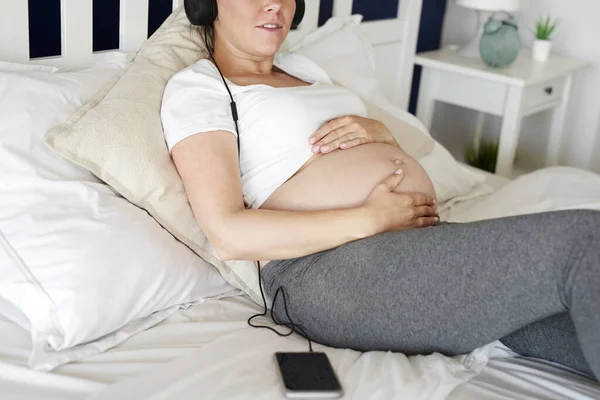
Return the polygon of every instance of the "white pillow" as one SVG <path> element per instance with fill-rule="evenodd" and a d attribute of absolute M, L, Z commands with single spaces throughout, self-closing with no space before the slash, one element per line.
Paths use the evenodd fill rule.
<path fill-rule="evenodd" d="M 216 270 L 175 239 L 144 211 L 132 205 L 84 169 L 50 152 L 43 143 L 43 136 L 48 130 L 64 122 L 125 67 L 111 59 L 59 68 L 0 63 L 0 249 L 0 297 L 9 302 L 28 319 L 33 341 L 33 349 L 29 362 L 32 368 L 44 370 L 105 350 L 165 318 L 181 306 L 239 292 L 226 283 Z"/>
<path fill-rule="evenodd" d="M 0 297 L 0 316 L 22 328 L 27 331 L 31 331 L 31 326 L 26 316 L 16 307 L 11 303 L 4 299 L 5 298 Z"/>
<path fill-rule="evenodd" d="M 363 16 L 355 15 L 347 17 L 337 17 L 331 18 L 321 27 L 302 38 L 299 42 L 289 47 L 289 51 L 306 56 L 314 61 L 327 72 L 332 79 L 351 89 L 365 99 L 380 104 L 387 100 L 380 87 L 378 79 L 374 72 L 376 63 L 374 50 L 368 39 L 362 35 L 360 25 Z"/>
<path fill-rule="evenodd" d="M 425 127 L 415 116 L 393 105 L 384 94 L 375 71 L 376 63 L 374 48 L 361 31 L 360 24 L 363 16 L 357 15 L 346 17 L 337 17 L 329 19 L 323 26 L 303 38 L 295 44 L 289 47 L 290 51 L 306 56 L 323 68 L 333 80 L 350 89 L 365 99 L 392 113 L 397 118 L 421 130 L 425 135 L 430 136 Z"/>
<path fill-rule="evenodd" d="M 90 170 L 131 202 L 147 211 L 166 229 L 205 260 L 218 268 L 223 277 L 234 286 L 247 292 L 258 305 L 262 303 L 256 270 L 256 262 L 240 260 L 222 261 L 194 218 L 183 184 L 166 145 L 160 115 L 163 93 L 168 81 L 175 73 L 207 56 L 201 37 L 190 25 L 181 5 L 142 46 L 132 64 L 122 76 L 108 85 L 89 103 L 77 111 L 66 123 L 55 128 L 46 135 L 45 142 L 56 153 Z"/>
<path fill-rule="evenodd" d="M 399 119 L 421 130 L 425 135 L 430 136 L 425 127 L 415 116 L 393 105 L 386 97 L 381 89 L 375 70 L 375 62 L 374 49 L 368 40 L 362 35 L 360 25 L 363 18 L 359 15 L 347 17 L 330 18 L 322 27 L 306 36 L 297 43 L 289 47 L 290 51 L 306 56 L 323 68 L 332 79 L 349 88 L 365 99 L 372 102 Z M 481 196 L 492 191 L 491 187 L 484 183 L 484 178 L 462 167 L 455 159 L 438 141 L 429 155 L 417 158 L 431 178 L 437 193 L 440 211 L 445 209 L 455 202 Z"/>

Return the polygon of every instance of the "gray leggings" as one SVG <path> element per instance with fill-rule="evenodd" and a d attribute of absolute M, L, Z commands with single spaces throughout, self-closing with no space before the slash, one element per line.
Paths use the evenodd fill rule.
<path fill-rule="evenodd" d="M 311 339 L 326 345 L 363 351 L 376 350 L 397 351 L 410 355 L 437 352 L 448 355 L 463 354 L 499 339 L 510 348 L 523 355 L 547 359 L 578 370 L 591 376 L 600 377 L 600 212 L 581 210 L 542 213 L 459 224 L 443 223 L 435 227 L 385 233 L 345 244 L 333 249 L 294 259 L 270 261 L 261 272 L 266 293 L 273 299 L 278 288 L 284 288 L 289 314 L 294 323 L 300 325 Z M 288 323 L 280 293 L 273 307 L 279 321 Z"/>

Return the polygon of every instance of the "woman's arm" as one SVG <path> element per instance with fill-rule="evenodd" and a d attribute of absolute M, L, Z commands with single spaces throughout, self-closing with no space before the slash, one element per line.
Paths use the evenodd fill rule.
<path fill-rule="evenodd" d="M 197 221 L 222 260 L 242 259 L 247 260 L 271 260 L 298 257 L 333 248 L 348 242 L 376 234 L 380 229 L 379 224 L 370 209 L 365 208 L 319 211 L 290 211 L 248 210 L 244 208 L 238 163 L 236 138 L 232 133 L 221 131 L 192 135 L 174 146 L 172 154 L 179 173 L 184 183 L 189 200 Z"/>
<path fill-rule="evenodd" d="M 224 260 L 269 260 L 294 258 L 330 249 L 351 241 L 390 231 L 433 226 L 436 222 L 435 200 L 421 193 L 394 193 L 403 178 L 400 170 L 379 183 L 360 207 L 345 209 L 317 211 L 294 211 L 244 210 L 241 182 L 238 165 L 236 138 L 230 132 L 218 131 L 190 136 L 179 143 L 172 150 L 173 158 L 182 178 L 197 221 L 217 251 L 219 257 Z"/>
<path fill-rule="evenodd" d="M 348 242 L 371 236 L 377 233 L 373 223 L 366 210 L 362 208 L 320 211 L 283 211 L 261 210 L 244 210 L 228 215 L 214 231 L 218 235 L 221 246 L 219 250 L 219 257 L 224 260 L 273 260 L 294 258 L 316 253 L 336 247 Z"/>

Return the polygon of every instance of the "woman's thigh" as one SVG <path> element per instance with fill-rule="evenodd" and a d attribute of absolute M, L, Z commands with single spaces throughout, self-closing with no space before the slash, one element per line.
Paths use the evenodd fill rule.
<path fill-rule="evenodd" d="M 593 224 L 600 223 L 600 213 L 589 211 L 566 211 L 512 217 L 461 224 L 449 224 L 429 228 L 385 233 L 302 258 L 271 262 L 263 271 L 263 282 L 271 299 L 280 286 L 284 291 L 291 319 L 304 328 L 311 339 L 331 346 L 367 350 L 384 350 L 401 351 L 407 354 L 422 354 L 436 351 L 446 354 L 464 353 L 507 335 L 530 323 L 567 310 L 564 286 L 572 253 L 582 242 L 583 237 Z M 287 321 L 281 295 L 273 307 L 280 321 Z"/>

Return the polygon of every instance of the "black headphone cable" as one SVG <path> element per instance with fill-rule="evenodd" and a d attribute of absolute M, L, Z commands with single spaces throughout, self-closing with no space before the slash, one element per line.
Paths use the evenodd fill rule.
<path fill-rule="evenodd" d="M 270 314 L 271 318 L 275 324 L 290 328 L 290 332 L 283 334 L 271 327 L 264 325 L 257 325 L 252 323 L 253 319 L 267 315 L 268 311 L 266 300 L 262 287 L 260 267 L 257 262 L 258 279 L 258 283 L 263 302 L 264 312 L 250 317 L 247 322 L 252 328 L 262 328 L 270 330 L 281 337 L 286 337 L 290 336 L 297 330 L 308 340 L 309 346 L 309 351 L 313 353 L 312 342 L 304 329 L 299 325 L 294 323 L 289 314 L 285 293 L 282 287 L 278 288 L 272 301 Z M 204 29 L 204 39 L 205 45 L 210 57 L 217 69 L 222 79 L 231 100 L 230 105 L 237 135 L 238 155 L 238 162 L 240 165 L 240 173 L 241 171 L 241 158 L 240 135 L 238 125 L 238 117 L 237 106 L 226 81 L 216 61 L 208 44 L 206 26 Z M 279 293 L 281 293 L 283 299 L 285 312 L 290 324 L 277 321 L 273 309 Z"/>

